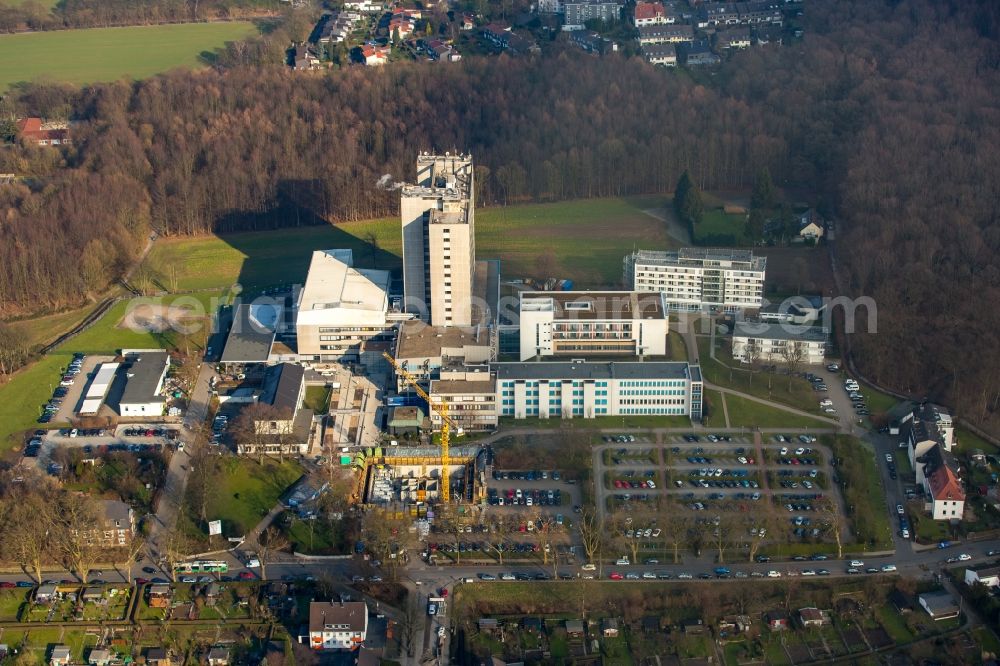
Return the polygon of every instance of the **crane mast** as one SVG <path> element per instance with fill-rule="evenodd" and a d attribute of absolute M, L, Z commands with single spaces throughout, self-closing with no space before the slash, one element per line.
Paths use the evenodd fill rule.
<path fill-rule="evenodd" d="M 383 357 L 392 365 L 396 372 L 407 384 L 411 386 L 418 395 L 428 403 L 429 408 L 435 411 L 442 419 L 440 439 L 442 467 L 441 472 L 441 498 L 444 503 L 450 503 L 450 456 L 449 443 L 452 425 L 456 428 L 456 434 L 461 435 L 461 429 L 449 416 L 447 403 L 443 400 L 439 403 L 432 402 L 429 394 L 421 388 L 416 378 L 399 364 L 389 353 L 383 351 Z"/>

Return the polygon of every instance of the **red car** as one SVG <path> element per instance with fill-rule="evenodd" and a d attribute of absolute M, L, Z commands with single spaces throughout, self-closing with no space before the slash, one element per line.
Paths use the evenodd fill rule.
<path fill-rule="evenodd" d="M 624 578 L 622 574 L 617 572 L 613 572 L 609 575 L 609 579 L 614 580 L 621 580 Z"/>
<path fill-rule="evenodd" d="M 254 576 L 251 572 L 247 571 L 243 571 L 238 574 L 239 579 L 244 580 L 251 580 L 255 577 Z"/>
<path fill-rule="evenodd" d="M 622 486 L 622 482 L 619 480 L 615 480 L 614 483 L 614 487 L 620 489 Z"/>
<path fill-rule="evenodd" d="M 443 598 L 447 598 L 448 596 L 448 589 L 444 587 L 441 587 L 439 591 L 439 595 Z"/>
<path fill-rule="evenodd" d="M 15 583 L 7 581 L 3 581 L 5 582 L 0 582 L 0 588 L 12 588 L 16 587 Z"/>

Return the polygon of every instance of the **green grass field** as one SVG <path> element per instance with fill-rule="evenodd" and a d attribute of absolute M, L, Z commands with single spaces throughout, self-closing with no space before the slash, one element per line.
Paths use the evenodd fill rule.
<path fill-rule="evenodd" d="M 204 51 L 211 51 L 229 41 L 235 41 L 256 33 L 256 27 L 250 22 L 220 22 L 149 26 L 67 30 L 4 35 L 0 37 L 0 91 L 17 82 L 32 80 L 40 77 L 79 84 L 116 80 L 123 77 L 138 79 L 177 67 L 200 66 L 199 55 Z"/>
<path fill-rule="evenodd" d="M 694 241 L 696 245 L 746 245 L 744 236 L 745 224 L 745 215 L 738 215 L 726 214 L 722 208 L 713 208 L 705 211 L 701 222 L 694 225 Z"/>
<path fill-rule="evenodd" d="M 623 256 L 636 247 L 655 249 L 672 247 L 660 222 L 640 212 L 641 200 L 603 199 L 477 210 L 476 245 L 479 259 L 500 258 L 504 277 L 557 277 L 575 279 L 577 287 L 604 287 L 621 285 Z M 178 268 L 178 288 L 184 290 L 225 287 L 238 282 L 246 289 L 303 281 L 313 249 L 352 248 L 357 266 L 396 269 L 400 267 L 401 240 L 399 220 L 395 217 L 342 224 L 195 238 L 164 239 L 157 242 L 146 263 L 152 274 L 162 273 L 170 264 Z M 367 239 L 373 234 L 380 250 L 374 252 Z"/>
<path fill-rule="evenodd" d="M 711 389 L 704 389 L 704 400 L 707 401 L 709 414 L 705 420 L 705 425 L 709 427 L 718 428 L 726 427 L 724 407 L 723 406 L 723 394 L 719 391 Z"/>
<path fill-rule="evenodd" d="M 740 396 L 729 394 L 726 398 L 731 427 L 751 427 L 774 428 L 783 427 L 820 428 L 831 427 L 829 424 L 807 417 L 791 413 L 766 405 L 758 403 Z"/>
<path fill-rule="evenodd" d="M 210 521 L 217 519 L 241 526 L 248 530 L 252 529 L 262 517 L 274 507 L 282 493 L 301 476 L 303 471 L 299 463 L 290 459 L 281 464 L 274 460 L 265 460 L 263 467 L 253 460 L 228 458 L 220 462 L 215 494 L 208 512 Z"/>
<path fill-rule="evenodd" d="M 313 410 L 314 413 L 319 414 L 327 413 L 331 392 L 330 387 L 320 386 L 307 386 L 306 393 L 303 402 L 303 407 Z"/>
<path fill-rule="evenodd" d="M 11 328 L 25 339 L 30 346 L 41 346 L 57 338 L 61 333 L 70 329 L 84 319 L 94 306 L 87 306 L 82 308 L 22 321 L 10 323 Z"/>

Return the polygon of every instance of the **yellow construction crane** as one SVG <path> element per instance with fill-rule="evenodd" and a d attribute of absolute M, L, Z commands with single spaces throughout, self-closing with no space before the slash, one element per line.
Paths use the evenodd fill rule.
<path fill-rule="evenodd" d="M 389 353 L 383 351 L 383 356 L 393 367 L 398 374 L 413 388 L 416 393 L 428 403 L 429 408 L 435 411 L 442 419 L 440 438 L 442 467 L 441 472 L 441 498 L 444 503 L 450 503 L 450 458 L 449 443 L 451 428 L 455 428 L 456 436 L 461 436 L 464 430 L 448 416 L 448 404 L 443 400 L 438 403 L 432 402 L 428 393 L 421 388 L 416 378 L 399 364 Z"/>

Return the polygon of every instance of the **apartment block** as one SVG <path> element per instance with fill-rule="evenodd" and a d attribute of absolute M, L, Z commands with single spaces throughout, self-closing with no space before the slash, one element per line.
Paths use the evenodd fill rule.
<path fill-rule="evenodd" d="M 756 256 L 749 250 L 698 248 L 686 248 L 676 251 L 657 251 L 641 250 L 627 256 L 624 261 L 626 282 L 637 292 L 658 292 L 664 295 L 668 309 L 679 311 L 699 311 L 706 310 L 736 312 L 746 309 L 758 309 L 762 304 L 766 267 L 766 257 Z"/>
<path fill-rule="evenodd" d="M 433 155 L 423 152 L 417 159 L 417 178 L 415 183 L 402 187 L 401 206 L 403 265 L 405 310 L 436 326 L 469 326 L 472 322 L 472 299 L 475 274 L 474 183 L 474 170 L 471 156 L 458 154 Z"/>
<path fill-rule="evenodd" d="M 500 363 L 492 365 L 496 375 L 499 416 L 516 418 L 593 418 L 601 416 L 639 415 L 687 416 L 694 421 L 701 421 L 703 400 L 703 382 L 699 366 L 692 366 L 685 362 L 556 362 Z"/>
<path fill-rule="evenodd" d="M 662 356 L 666 354 L 668 319 L 662 294 L 627 292 L 578 292 L 526 292 L 521 295 L 519 311 L 520 321 L 520 360 L 554 356 L 574 357 L 597 356 Z"/>
<path fill-rule="evenodd" d="M 621 6 L 617 1 L 607 2 L 599 0 L 580 2 L 567 1 L 563 3 L 565 15 L 565 28 L 574 27 L 580 29 L 584 27 L 587 21 L 596 19 L 609 23 L 616 21 L 620 18 Z"/>
<path fill-rule="evenodd" d="M 744 362 L 749 362 L 751 356 L 756 355 L 758 360 L 768 362 L 784 362 L 794 357 L 793 351 L 800 363 L 809 364 L 823 364 L 828 338 L 828 331 L 818 327 L 807 327 L 782 324 L 740 321 L 735 324 L 732 342 L 733 357 Z"/>
<path fill-rule="evenodd" d="M 368 620 L 368 611 L 365 602 L 322 602 L 312 601 L 309 607 L 309 646 L 315 650 L 339 649 L 344 650 L 357 650 L 367 638 Z"/>

